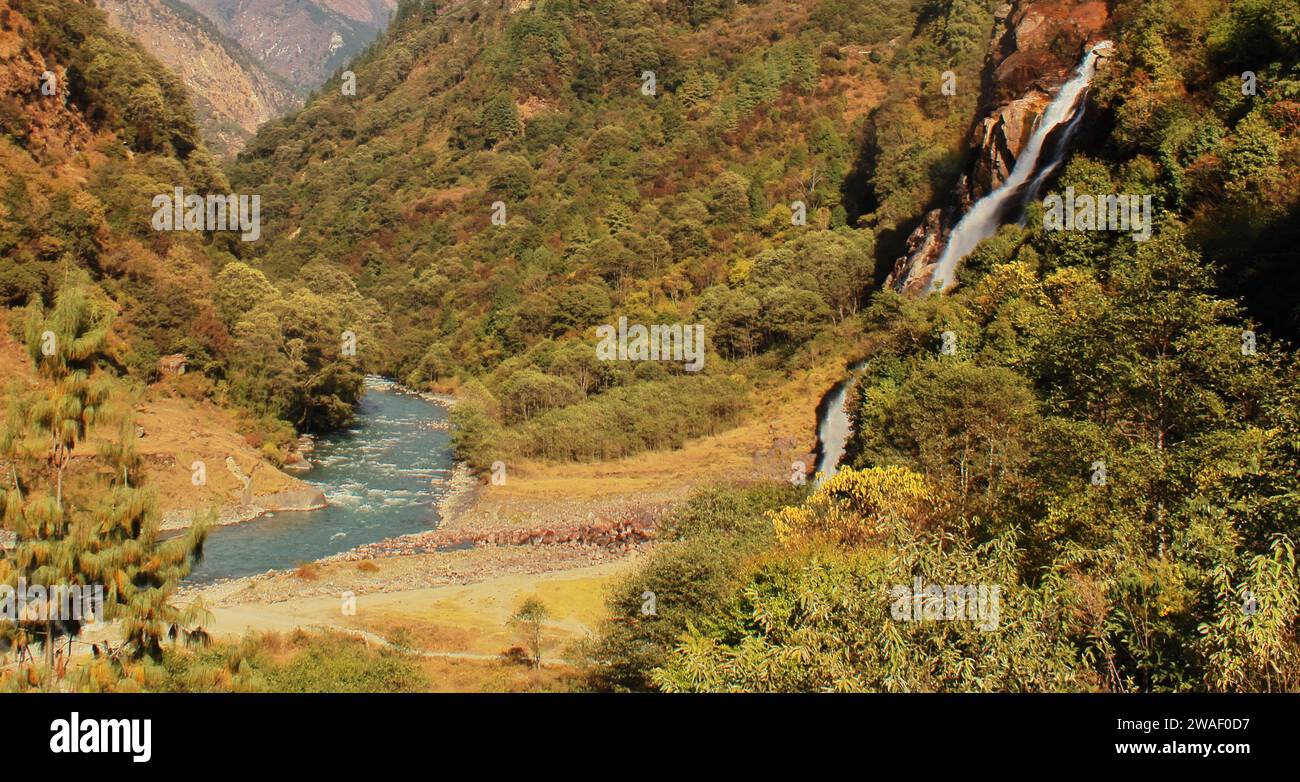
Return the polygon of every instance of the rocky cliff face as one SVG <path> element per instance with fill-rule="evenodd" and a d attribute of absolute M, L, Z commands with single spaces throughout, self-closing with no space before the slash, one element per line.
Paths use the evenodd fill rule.
<path fill-rule="evenodd" d="M 369 25 L 377 30 L 386 27 L 390 15 L 396 7 L 396 0 L 316 0 L 317 4 L 342 16 L 360 23 Z"/>
<path fill-rule="evenodd" d="M 1043 110 L 1074 69 L 1088 45 L 1100 39 L 1109 18 L 1104 0 L 1037 0 L 1006 5 L 997 11 L 998 32 L 989 50 L 986 65 L 986 86 L 981 117 L 975 124 L 969 140 L 968 167 L 947 206 L 929 211 L 907 240 L 907 253 L 897 261 L 885 284 L 905 293 L 919 295 L 925 291 L 950 231 L 969 206 L 1006 180 Z"/>
<path fill-rule="evenodd" d="M 288 112 L 299 104 L 299 98 L 287 81 L 269 72 L 200 14 L 174 0 L 98 0 L 99 7 L 106 12 L 113 24 L 134 36 L 147 50 L 181 77 L 193 97 L 197 117 L 207 146 L 218 155 L 228 158 L 238 152 L 260 124 Z"/>
<path fill-rule="evenodd" d="M 211 20 L 222 33 L 234 39 L 267 69 L 281 76 L 301 91 L 308 91 L 319 85 L 364 48 L 386 27 L 389 16 L 396 7 L 396 0 L 184 0 L 187 4 Z"/>

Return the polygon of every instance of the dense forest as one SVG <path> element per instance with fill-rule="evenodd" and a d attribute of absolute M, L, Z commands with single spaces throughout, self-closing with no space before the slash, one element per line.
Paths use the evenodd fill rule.
<path fill-rule="evenodd" d="M 1043 231 L 1039 214 L 1005 228 L 967 260 L 955 293 L 918 300 L 879 291 L 861 314 L 867 362 L 850 395 L 854 429 L 844 470 L 797 507 L 765 496 L 709 496 L 677 518 L 676 537 L 615 602 L 622 618 L 596 648 L 598 686 L 679 690 L 1295 690 L 1300 672 L 1295 633 L 1300 591 L 1294 551 L 1300 482 L 1293 264 L 1284 263 L 1296 228 L 1297 105 L 1300 11 L 1283 2 L 1181 3 L 1120 3 L 1113 27 L 1120 60 L 1101 79 L 1095 98 L 1105 131 L 1061 173 L 1057 187 L 1092 193 L 1156 193 L 1160 216 L 1153 239 L 1141 244 L 1125 235 Z M 932 584 L 1002 584 L 1000 631 L 990 634 L 969 623 L 890 622 L 889 588 L 919 575 Z M 652 622 L 635 616 L 643 589 L 679 589 L 685 583 L 702 586 Z M 1243 98 L 1241 72 L 1248 66 L 1268 87 Z"/>
<path fill-rule="evenodd" d="M 682 520 L 679 535 L 629 588 L 620 609 L 634 613 L 647 578 L 683 598 L 654 621 L 621 620 L 599 647 L 605 685 L 678 689 L 1293 689 L 1296 683 L 1296 465 L 1295 266 L 1287 261 L 1296 225 L 1297 10 L 1282 2 L 1116 3 L 1110 24 L 1118 55 L 1098 79 L 1089 140 L 1053 184 L 1091 193 L 1152 193 L 1159 217 L 1154 239 L 1042 230 L 1038 212 L 986 242 L 964 266 L 956 293 L 917 301 L 872 289 L 903 231 L 956 180 L 976 96 L 946 100 L 933 88 L 940 69 L 977 84 L 994 10 L 979 3 L 816 3 L 790 14 L 786 5 L 611 3 L 539 3 L 529 13 L 505 14 L 501 5 L 405 4 L 384 41 L 356 64 L 357 96 L 326 90 L 301 113 L 263 131 L 233 169 L 233 180 L 266 191 L 273 230 L 256 263 L 277 279 L 324 260 L 344 269 L 393 316 L 378 363 L 412 383 L 456 384 L 471 403 L 459 412 L 459 448 L 478 465 L 503 452 L 562 459 L 608 458 L 673 444 L 674 433 L 706 434 L 742 413 L 753 383 L 813 361 L 807 345 L 821 334 L 854 344 L 868 363 L 854 387 L 849 469 L 796 508 L 754 501 Z M 592 360 L 590 329 L 619 315 L 651 322 L 704 321 L 719 360 L 694 377 L 647 362 L 625 371 Z M 1006 585 L 1002 630 L 887 622 L 881 591 L 917 572 L 931 581 Z M 807 226 L 790 220 L 795 200 L 810 207 Z M 1254 96 L 1240 89 L 1247 69 L 1262 85 Z M 494 201 L 508 210 L 504 226 L 491 223 Z M 944 331 L 955 335 L 955 352 L 940 351 Z"/>
<path fill-rule="evenodd" d="M 314 278 L 321 264 L 347 270 L 361 294 L 390 316 L 357 329 L 367 361 L 415 387 L 456 388 L 465 400 L 458 411 L 458 450 L 477 467 L 509 455 L 590 461 L 672 446 L 735 422 L 757 385 L 812 363 L 809 343 L 856 316 L 876 271 L 875 232 L 895 229 L 932 199 L 961 162 L 956 149 L 977 96 L 926 104 L 922 74 L 941 57 L 974 83 L 993 14 L 977 3 L 925 8 L 908 2 L 847 4 L 574 2 L 559 0 L 518 12 L 506 3 L 404 3 L 381 43 L 354 63 L 355 95 L 341 74 L 299 113 L 263 128 L 231 169 L 232 183 L 263 194 L 268 238 L 241 259 L 275 281 Z M 709 361 L 698 375 L 660 362 L 599 362 L 591 350 L 592 329 L 621 317 L 640 323 L 703 323 L 709 340 Z"/>
<path fill-rule="evenodd" d="M 184 86 L 128 36 L 109 27 L 100 12 L 72 1 L 10 3 L 0 21 L 3 33 L 26 48 L 8 63 L 6 79 L 22 87 L 6 92 L 0 105 L 0 148 L 6 174 L 0 194 L 0 297 L 5 306 L 23 306 L 33 299 L 52 306 L 57 290 L 78 274 L 86 275 L 116 309 L 105 360 L 115 372 L 142 383 L 157 379 L 159 356 L 182 352 L 199 372 L 188 378 L 186 393 L 244 407 L 254 414 L 271 440 L 283 443 L 298 429 L 334 426 L 348 419 L 361 388 L 361 371 L 338 355 L 338 333 L 371 309 L 345 285 L 331 287 L 323 296 L 304 286 L 271 287 L 257 274 L 251 282 L 230 265 L 229 242 L 239 243 L 239 234 L 157 231 L 151 226 L 152 200 L 179 187 L 190 193 L 231 193 L 226 176 L 201 143 Z M 262 307 L 251 317 L 248 331 L 233 328 L 246 313 L 241 300 L 255 293 Z M 275 328 L 274 343 L 256 328 Z M 47 96 L 41 73 L 51 73 Z M 20 330 L 20 320 L 11 318 L 11 329 Z M 257 376 L 242 370 L 256 365 Z"/>
<path fill-rule="evenodd" d="M 1001 5 L 978 0 L 403 0 L 382 38 L 320 88 L 299 112 L 263 126 L 235 161 L 222 170 L 199 141 L 188 99 L 175 77 L 74 0 L 0 0 L 0 36 L 23 54 L 6 83 L 49 69 L 62 86 L 53 97 L 35 79 L 0 96 L 0 304 L 13 309 L 7 327 L 28 347 L 48 400 L 14 392 L 2 446 L 27 471 L 6 478 L 4 527 L 22 535 L 22 572 L 62 562 L 68 575 L 122 571 L 121 616 L 132 616 L 137 658 L 164 659 L 163 639 L 201 637 L 193 617 L 157 608 L 203 546 L 203 527 L 172 544 L 156 541 L 124 433 L 98 495 L 43 473 L 71 444 L 53 436 L 51 457 L 34 445 L 56 432 L 126 424 L 125 390 L 154 381 L 163 355 L 183 353 L 191 365 L 179 388 L 243 412 L 275 453 L 299 434 L 346 426 L 363 392 L 363 375 L 382 373 L 420 390 L 453 392 L 456 456 L 484 471 L 495 459 L 525 457 L 553 464 L 616 459 L 728 430 L 781 379 L 826 363 L 860 366 L 848 397 L 853 426 L 842 471 L 818 488 L 803 483 L 718 486 L 698 493 L 663 523 L 658 543 L 610 603 L 612 618 L 584 652 L 584 686 L 598 690 L 1293 691 L 1300 686 L 1300 11 L 1292 0 L 1115 0 L 1107 31 L 1116 53 L 1096 77 L 1082 144 L 1050 184 L 1052 191 L 1151 194 L 1156 228 L 1148 242 L 1127 234 L 1044 230 L 1040 204 L 982 244 L 962 265 L 957 286 L 941 295 L 906 297 L 880 285 L 928 209 L 949 199 L 966 163 Z M 709 356 L 698 373 L 672 362 L 600 362 L 593 330 L 622 318 L 643 323 L 704 324 Z M 178 188 L 261 197 L 261 241 L 230 232 L 159 232 L 150 228 L 151 198 Z M 891 587 L 924 583 L 999 585 L 997 624 L 891 621 Z M 256 678 L 240 662 L 175 676 L 227 687 Z M 71 342 L 67 355 L 38 349 L 45 323 Z"/>

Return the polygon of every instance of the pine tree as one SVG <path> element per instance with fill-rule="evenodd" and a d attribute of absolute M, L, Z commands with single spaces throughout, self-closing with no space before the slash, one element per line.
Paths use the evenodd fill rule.
<path fill-rule="evenodd" d="M 7 488 L 0 503 L 3 527 L 17 535 L 14 550 L 0 559 L 0 581 L 16 587 L 20 579 L 31 585 L 103 588 L 102 620 L 121 622 L 122 641 L 110 655 L 121 666 L 131 659 L 160 659 L 166 637 L 198 643 L 207 639 L 201 628 L 190 628 L 207 613 L 200 603 L 182 610 L 168 602 L 173 591 L 200 556 L 208 525 L 199 521 L 184 535 L 161 542 L 154 494 L 143 487 L 142 461 L 134 446 L 135 430 L 124 390 L 102 366 L 111 312 L 90 297 L 91 288 L 80 282 L 63 288 L 48 313 L 35 301 L 27 309 L 26 333 L 28 350 L 41 383 L 33 390 L 13 395 L 0 442 L 0 450 L 8 461 Z M 5 630 L 22 655 L 29 637 L 42 643 L 48 673 L 53 667 L 55 642 L 66 637 L 70 649 L 85 620 L 51 612 L 55 606 L 48 602 Z M 68 482 L 74 451 L 94 433 L 116 421 L 117 435 L 100 443 L 98 460 L 73 482 Z M 100 465 L 109 467 L 107 481 L 96 474 Z"/>

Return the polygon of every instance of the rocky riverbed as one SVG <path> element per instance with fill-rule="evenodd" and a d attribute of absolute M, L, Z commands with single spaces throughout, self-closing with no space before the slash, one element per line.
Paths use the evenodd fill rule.
<path fill-rule="evenodd" d="M 325 561 L 290 571 L 275 571 L 223 581 L 199 587 L 182 587 L 175 597 L 181 604 L 200 596 L 209 607 L 256 603 L 269 604 L 304 598 L 332 596 L 341 598 L 346 591 L 357 595 L 381 592 L 401 592 L 438 586 L 475 583 L 506 574 L 553 572 L 612 562 L 626 558 L 630 551 L 574 544 L 560 544 L 547 546 L 493 546 L 401 556 L 390 556 L 364 561 L 341 560 Z"/>

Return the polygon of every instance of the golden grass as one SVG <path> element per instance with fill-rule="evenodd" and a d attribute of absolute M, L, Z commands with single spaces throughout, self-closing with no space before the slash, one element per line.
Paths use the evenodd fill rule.
<path fill-rule="evenodd" d="M 503 658 L 481 659 L 422 657 L 408 657 L 428 676 L 430 692 L 498 692 L 565 691 L 574 689 L 581 680 L 579 671 L 568 665 L 548 665 L 539 670 Z M 229 650 L 233 655 L 241 649 L 255 649 L 264 661 L 276 667 L 288 666 L 309 647 L 316 634 L 298 630 L 291 632 L 265 631 L 252 634 L 229 646 Z M 413 629 L 403 640 L 403 644 L 424 648 L 410 641 L 417 637 Z M 229 685 L 228 673 L 223 684 Z"/>
<path fill-rule="evenodd" d="M 479 504 L 487 506 L 558 499 L 581 501 L 616 495 L 653 496 L 656 492 L 684 496 L 694 487 L 722 482 L 786 479 L 791 465 L 781 458 L 755 458 L 754 453 L 769 454 L 777 441 L 792 441 L 791 457 L 810 454 L 815 447 L 816 407 L 822 396 L 844 376 L 844 358 L 837 356 L 774 386 L 756 391 L 752 408 L 740 425 L 725 432 L 689 441 L 679 450 L 648 452 L 612 461 L 584 463 L 560 463 L 526 460 L 511 464 L 507 484 L 484 486 Z"/>
<path fill-rule="evenodd" d="M 168 381 L 163 381 L 147 390 L 144 397 L 134 403 L 134 423 L 144 429 L 144 436 L 135 439 L 136 448 L 145 461 L 146 485 L 156 490 L 160 511 L 219 507 L 238 502 L 243 485 L 226 467 L 225 458 L 232 457 L 245 474 L 253 472 L 253 497 L 304 487 L 302 482 L 278 470 L 241 433 L 234 413 L 207 401 L 199 401 L 173 396 Z M 18 382 L 35 383 L 35 377 L 24 349 L 8 332 L 8 321 L 20 313 L 0 309 L 0 377 Z M 74 456 L 97 456 L 99 439 L 118 436 L 115 426 L 107 424 L 77 446 Z M 195 486 L 195 462 L 203 462 L 204 484 Z M 6 412 L 0 404 L 0 422 Z"/>
<path fill-rule="evenodd" d="M 433 685 L 432 690 L 436 692 L 543 692 L 570 691 L 576 688 L 580 680 L 580 674 L 576 669 L 566 666 L 546 666 L 540 669 L 504 661 L 487 661 L 439 658 L 425 659 L 423 666 Z"/>
<path fill-rule="evenodd" d="M 535 595 L 543 602 L 549 614 L 544 630 L 546 657 L 557 658 L 576 642 L 593 633 L 606 616 L 606 598 L 610 587 L 626 568 L 607 567 L 593 575 L 588 569 L 578 573 L 562 571 L 545 574 L 512 574 L 472 584 L 438 588 L 433 595 L 416 601 L 393 596 L 385 604 L 362 608 L 348 624 L 404 646 L 421 651 L 498 655 L 521 642 L 509 619 L 523 595 Z"/>
<path fill-rule="evenodd" d="M 246 475 L 252 472 L 254 497 L 302 487 L 302 483 L 278 470 L 238 432 L 234 414 L 209 402 L 198 402 L 181 398 L 160 398 L 154 393 L 137 407 L 136 422 L 145 429 L 145 436 L 137 440 L 138 450 L 147 458 L 155 457 L 148 471 L 149 483 L 158 490 L 162 510 L 225 505 L 238 501 L 243 484 L 227 469 L 225 459 L 231 456 Z M 194 486 L 192 465 L 197 461 L 204 462 L 206 485 Z"/>

